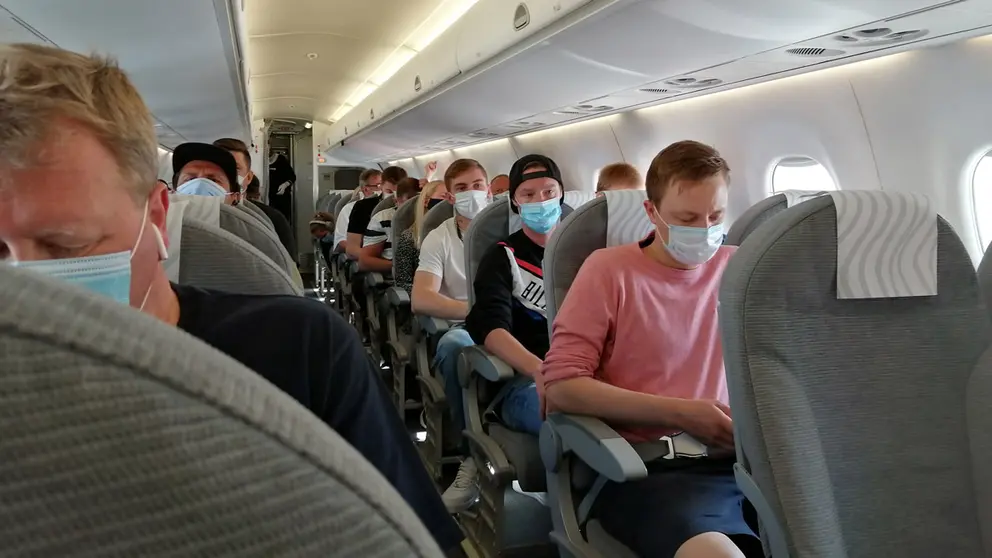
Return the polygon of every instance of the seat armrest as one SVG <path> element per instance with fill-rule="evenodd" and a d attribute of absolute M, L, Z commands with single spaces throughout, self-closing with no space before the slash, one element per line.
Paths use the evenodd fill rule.
<path fill-rule="evenodd" d="M 386 299 L 391 307 L 409 306 L 411 301 L 409 294 L 404 289 L 397 287 L 390 287 L 386 292 Z"/>
<path fill-rule="evenodd" d="M 446 320 L 429 316 L 417 314 L 417 319 L 422 330 L 431 336 L 442 334 L 451 328 L 451 323 Z"/>
<path fill-rule="evenodd" d="M 358 261 L 354 260 L 350 260 L 348 265 L 351 275 L 354 276 L 360 273 L 359 265 Z"/>
<path fill-rule="evenodd" d="M 643 461 L 629 442 L 601 420 L 587 416 L 552 413 L 547 416 L 545 428 L 549 428 L 560 443 L 562 453 L 572 452 L 584 463 L 601 475 L 614 482 L 624 482 L 641 479 L 647 477 L 647 470 Z M 550 469 L 548 460 L 553 455 L 546 455 L 545 436 L 542 435 L 541 454 L 546 466 Z"/>
<path fill-rule="evenodd" d="M 513 475 L 515 471 L 504 451 L 494 439 L 484 433 L 466 429 L 462 433 L 471 448 L 475 450 L 484 461 L 479 464 L 480 473 L 490 478 Z"/>
<path fill-rule="evenodd" d="M 499 382 L 508 380 L 514 377 L 515 371 L 503 361 L 490 353 L 480 345 L 473 345 L 463 349 L 460 358 L 459 378 L 462 386 L 467 386 L 471 375 L 474 371 L 489 382 Z"/>
<path fill-rule="evenodd" d="M 368 272 L 365 279 L 366 281 L 366 285 L 371 288 L 378 288 L 386 283 L 384 276 L 380 273 L 376 272 Z"/>

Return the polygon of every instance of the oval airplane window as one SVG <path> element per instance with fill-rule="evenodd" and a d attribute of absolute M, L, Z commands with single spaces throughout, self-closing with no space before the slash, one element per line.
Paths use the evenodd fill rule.
<path fill-rule="evenodd" d="M 773 170 L 771 185 L 773 194 L 787 190 L 833 191 L 838 189 L 834 180 L 827 169 L 814 159 L 807 157 L 788 157 L 779 161 Z"/>
<path fill-rule="evenodd" d="M 974 211 L 978 235 L 984 251 L 992 240 L 992 150 L 980 159 L 975 169 L 972 180 Z"/>

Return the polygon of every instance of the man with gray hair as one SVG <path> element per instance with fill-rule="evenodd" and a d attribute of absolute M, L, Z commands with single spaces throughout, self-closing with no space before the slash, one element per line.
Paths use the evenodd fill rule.
<path fill-rule="evenodd" d="M 444 549 L 458 549 L 463 536 L 445 508 L 354 329 L 324 305 L 301 297 L 252 296 L 232 294 L 170 284 L 160 262 L 167 257 L 166 217 L 170 203 L 167 188 L 157 181 L 158 155 L 152 117 L 134 86 L 113 61 L 39 45 L 0 45 L 0 185 L 5 200 L 0 206 L 0 260 L 91 290 L 179 328 L 237 360 L 301 402 L 359 451 L 396 488 Z"/>

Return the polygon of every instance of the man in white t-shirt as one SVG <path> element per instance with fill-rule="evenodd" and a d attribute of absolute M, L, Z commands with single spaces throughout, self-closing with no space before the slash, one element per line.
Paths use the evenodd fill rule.
<path fill-rule="evenodd" d="M 361 173 L 359 180 L 360 184 L 359 190 L 360 194 L 360 198 L 346 204 L 339 213 L 335 224 L 334 243 L 337 252 L 345 252 L 346 249 L 348 226 L 350 215 L 356 203 L 361 199 L 378 195 L 382 179 L 382 174 L 380 170 L 374 169 L 367 169 Z"/>
<path fill-rule="evenodd" d="M 487 174 L 480 162 L 470 159 L 458 159 L 450 165 L 444 176 L 448 199 L 455 206 L 455 216 L 441 224 L 427 235 L 422 244 L 412 292 L 412 308 L 415 313 L 458 322 L 464 321 L 468 313 L 468 286 L 466 278 L 463 236 L 472 221 L 492 200 Z M 445 391 L 456 429 L 462 430 L 464 426 L 462 394 L 458 379 L 457 362 L 461 349 L 475 344 L 468 332 L 459 325 L 450 329 L 438 342 L 434 364 L 445 381 Z M 455 480 L 442 496 L 448 511 L 454 513 L 467 509 L 478 497 L 477 468 L 471 457 L 462 462 Z"/>

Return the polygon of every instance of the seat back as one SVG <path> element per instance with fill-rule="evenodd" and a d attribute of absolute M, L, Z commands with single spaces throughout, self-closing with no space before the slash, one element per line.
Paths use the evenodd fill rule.
<path fill-rule="evenodd" d="M 441 224 L 454 216 L 454 208 L 452 204 L 445 202 L 443 203 L 438 203 L 425 214 L 420 233 L 420 240 L 421 244 L 429 232 L 437 228 Z"/>
<path fill-rule="evenodd" d="M 509 218 L 508 203 L 507 199 L 497 199 L 484 208 L 472 221 L 464 236 L 463 240 L 465 251 L 466 278 L 468 286 L 469 302 L 470 306 L 474 304 L 475 295 L 473 286 L 477 270 L 485 253 L 494 245 L 508 236 Z"/>
<path fill-rule="evenodd" d="M 957 236 L 924 197 L 875 191 L 845 191 L 819 197 L 780 212 L 755 231 L 731 259 L 722 279 L 719 316 L 737 447 L 739 485 L 761 515 L 764 534 L 773 556 L 925 556 L 986 557 L 992 553 L 992 486 L 987 465 L 992 456 L 990 401 L 992 397 L 992 328 L 968 253 Z"/>
<path fill-rule="evenodd" d="M 372 217 L 381 211 L 391 208 L 395 207 L 396 201 L 395 196 L 391 196 L 388 198 L 384 198 L 377 204 L 373 210 Z"/>
<path fill-rule="evenodd" d="M 274 232 L 275 228 L 273 223 L 269 217 L 260 209 L 251 202 L 246 200 L 234 206 L 251 215 L 261 222 L 266 228 Z"/>
<path fill-rule="evenodd" d="M 748 236 L 762 224 L 780 212 L 799 203 L 827 193 L 819 191 L 787 190 L 773 195 L 752 206 L 734 221 L 724 240 L 725 245 L 739 246 L 744 240 Z"/>
<path fill-rule="evenodd" d="M 607 192 L 584 204 L 563 221 L 548 243 L 544 261 L 544 279 L 546 293 L 552 293 L 548 300 L 547 309 L 549 331 L 557 312 L 582 264 L 594 251 L 602 248 L 640 241 L 654 229 L 644 210 L 643 203 L 647 198 L 644 190 L 619 190 Z"/>
<path fill-rule="evenodd" d="M 394 237 L 397 238 L 401 234 L 412 226 L 415 216 L 416 208 L 419 201 L 419 195 L 406 201 L 395 213 L 392 220 L 392 229 Z"/>
<path fill-rule="evenodd" d="M 563 203 L 575 210 L 592 201 L 597 198 L 596 192 L 591 192 L 576 190 L 563 192 L 564 199 Z"/>
<path fill-rule="evenodd" d="M 0 495 L 6 517 L 0 525 L 0 544 L 9 555 L 83 556 L 120 554 L 123 550 L 144 556 L 260 556 L 441 557 L 440 550 L 404 500 L 349 444 L 298 403 L 241 364 L 174 327 L 100 296 L 24 271 L 0 265 L 0 411 Z"/>
<path fill-rule="evenodd" d="M 302 289 L 302 284 L 297 267 L 279 240 L 274 230 L 266 227 L 248 213 L 223 204 L 220 199 L 202 196 L 190 196 L 172 195 L 173 206 L 170 211 L 184 209 L 184 222 L 187 217 L 201 220 L 208 224 L 217 226 L 249 243 L 275 263 Z"/>
<path fill-rule="evenodd" d="M 992 256 L 987 248 L 977 270 L 977 274 L 979 285 L 987 307 L 992 311 Z"/>
<path fill-rule="evenodd" d="M 341 199 L 337 201 L 334 210 L 334 216 L 337 217 L 345 205 L 346 205 L 355 199 L 355 195 L 353 194 L 350 195 L 346 194 L 341 196 Z"/>
<path fill-rule="evenodd" d="M 184 206 L 172 205 L 167 218 L 167 231 L 169 242 L 169 258 L 162 264 L 170 281 L 182 284 L 243 294 L 275 294 L 302 295 L 302 291 L 276 263 L 243 240 L 217 226 L 210 225 L 193 215 L 184 215 Z"/>

